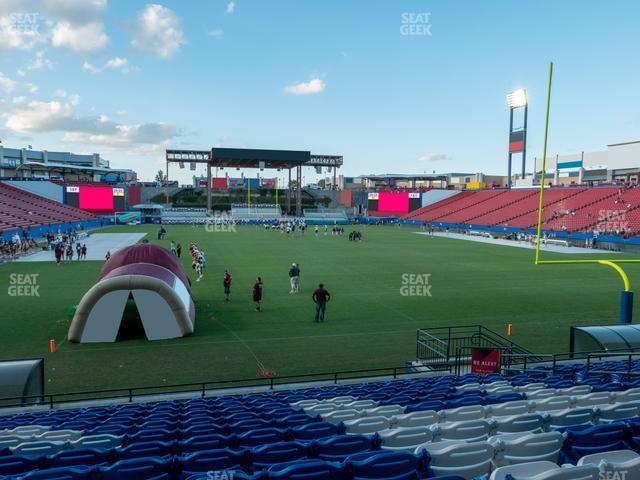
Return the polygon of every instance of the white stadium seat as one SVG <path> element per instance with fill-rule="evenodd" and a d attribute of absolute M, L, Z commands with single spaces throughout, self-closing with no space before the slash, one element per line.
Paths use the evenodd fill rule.
<path fill-rule="evenodd" d="M 363 412 L 367 416 L 382 416 L 390 418 L 396 415 L 404 414 L 405 407 L 398 405 L 385 405 L 381 406 L 367 409 Z"/>
<path fill-rule="evenodd" d="M 614 401 L 619 402 L 623 402 L 640 401 L 640 388 L 633 388 L 625 391 L 617 392 L 613 395 L 616 397 Z"/>
<path fill-rule="evenodd" d="M 541 461 L 557 462 L 564 442 L 564 437 L 560 432 L 554 431 L 553 432 L 518 434 L 503 434 L 492 437 L 488 440 L 496 447 L 496 454 L 494 460 L 494 467 L 523 463 Z"/>
<path fill-rule="evenodd" d="M 493 419 L 496 423 L 496 429 L 497 433 L 542 432 L 545 426 L 545 419 L 543 415 L 539 413 L 530 413 L 528 414 L 515 415 L 506 417 L 498 417 Z"/>
<path fill-rule="evenodd" d="M 361 411 L 353 409 L 341 409 L 337 410 L 333 410 L 329 412 L 322 414 L 322 420 L 337 424 L 346 421 L 358 419 L 362 417 Z"/>
<path fill-rule="evenodd" d="M 526 398 L 530 400 L 534 400 L 539 401 L 545 399 L 553 398 L 558 396 L 558 392 L 554 389 L 543 389 L 539 390 L 530 391 L 526 392 Z"/>
<path fill-rule="evenodd" d="M 606 405 L 611 403 L 613 397 L 614 397 L 612 393 L 608 392 L 597 392 L 592 394 L 573 396 L 573 402 L 576 407 L 586 407 L 591 406 Z"/>
<path fill-rule="evenodd" d="M 618 478 L 633 479 L 640 478 L 640 455 L 633 451 L 629 450 L 621 450 L 588 455 L 581 458 L 577 464 L 578 466 L 587 465 L 596 465 L 603 474 L 601 478 Z M 613 474 L 618 473 L 617 477 Z"/>
<path fill-rule="evenodd" d="M 622 420 L 640 415 L 640 404 L 633 402 L 628 403 L 614 403 L 610 405 L 606 405 L 597 407 L 597 412 L 598 422 L 603 423 Z"/>
<path fill-rule="evenodd" d="M 69 443 L 70 448 L 78 449 L 83 448 L 92 448 L 107 449 L 116 447 L 121 445 L 122 441 L 122 437 L 110 434 L 97 434 L 95 435 L 90 435 L 82 437 L 75 441 Z"/>
<path fill-rule="evenodd" d="M 36 437 L 37 440 L 48 441 L 74 441 L 80 438 L 84 433 L 83 431 L 69 430 L 51 430 L 44 433 Z"/>
<path fill-rule="evenodd" d="M 567 388 L 559 389 L 557 390 L 559 394 L 572 396 L 589 394 L 592 390 L 592 387 L 588 385 L 581 385 Z"/>
<path fill-rule="evenodd" d="M 492 434 L 494 427 L 493 422 L 485 419 L 479 420 L 445 423 L 435 425 L 432 427 L 434 434 L 434 441 L 451 440 L 476 441 L 486 440 Z"/>
<path fill-rule="evenodd" d="M 491 471 L 494 452 L 494 447 L 487 442 L 476 442 L 472 443 L 451 441 L 453 442 L 444 442 L 428 443 L 417 447 L 415 453 L 417 454 L 426 449 L 431 459 L 429 466 L 436 476 L 458 475 L 467 478 L 488 475 Z"/>
<path fill-rule="evenodd" d="M 11 449 L 15 455 L 51 455 L 59 452 L 69 447 L 68 442 L 60 441 L 33 441 L 19 444 Z"/>
<path fill-rule="evenodd" d="M 532 411 L 540 412 L 556 410 L 564 410 L 569 409 L 573 407 L 572 400 L 569 396 L 556 395 L 551 397 L 543 399 L 535 399 L 532 403 Z"/>
<path fill-rule="evenodd" d="M 390 429 L 378 432 L 381 440 L 381 445 L 383 449 L 396 450 L 414 450 L 417 446 L 430 441 L 433 439 L 433 431 L 428 427 L 410 427 L 406 428 L 398 428 Z"/>
<path fill-rule="evenodd" d="M 369 434 L 388 429 L 390 426 L 390 419 L 383 416 L 379 416 L 375 417 L 364 417 L 357 419 L 345 421 L 344 423 L 347 433 L 356 434 Z"/>
<path fill-rule="evenodd" d="M 569 409 L 558 411 L 553 411 L 549 412 L 549 424 L 550 428 L 557 428 L 584 424 L 592 422 L 594 418 L 594 412 L 592 408 L 586 407 L 581 408 Z"/>
<path fill-rule="evenodd" d="M 468 420 L 476 420 L 485 418 L 487 413 L 487 408 L 481 405 L 472 405 L 470 406 L 465 406 L 457 408 L 440 411 L 439 414 L 441 422 L 454 422 Z"/>
<path fill-rule="evenodd" d="M 346 396 L 339 396 L 331 398 L 326 400 L 327 403 L 331 403 L 339 405 L 347 404 L 357 400 L 357 398 L 353 396 L 348 395 Z"/>
<path fill-rule="evenodd" d="M 508 416 L 520 414 L 524 414 L 529 413 L 530 409 L 530 403 L 526 400 L 517 400 L 498 404 L 494 404 L 487 407 L 489 410 L 489 414 L 494 417 L 504 416 Z"/>
<path fill-rule="evenodd" d="M 425 410 L 423 411 L 418 411 L 405 414 L 397 415 L 392 418 L 392 425 L 398 427 L 412 427 L 429 426 L 437 423 L 439 419 L 438 412 L 431 410 Z"/>
<path fill-rule="evenodd" d="M 591 466 L 572 467 L 562 468 L 552 462 L 544 461 L 527 463 L 502 467 L 495 470 L 490 476 L 490 480 L 505 480 L 508 474 L 515 480 L 599 480 L 599 472 L 598 468 Z"/>
<path fill-rule="evenodd" d="M 369 409 L 370 408 L 374 408 L 378 406 L 378 402 L 371 400 L 357 400 L 348 403 L 344 403 L 342 406 L 345 408 L 361 410 Z"/>

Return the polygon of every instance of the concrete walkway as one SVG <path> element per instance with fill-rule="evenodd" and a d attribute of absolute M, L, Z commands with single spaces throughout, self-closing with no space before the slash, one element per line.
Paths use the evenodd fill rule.
<path fill-rule="evenodd" d="M 104 261 L 108 250 L 111 254 L 120 249 L 136 243 L 146 235 L 146 233 L 96 233 L 79 240 L 79 242 L 87 245 L 87 260 L 91 260 Z M 40 251 L 38 252 L 18 259 L 19 262 L 51 262 L 55 261 L 55 256 L 53 251 Z M 77 261 L 75 254 L 75 245 L 74 248 L 74 261 Z"/>
<path fill-rule="evenodd" d="M 473 235 L 467 235 L 456 233 L 450 233 L 434 232 L 434 236 L 453 239 L 464 240 L 482 243 L 489 244 L 513 247 L 535 250 L 535 246 L 527 242 L 501 239 L 496 239 Z M 542 244 L 540 250 L 543 251 L 556 253 L 575 254 L 616 254 L 620 252 L 574 247 L 568 247 L 557 245 L 546 245 Z M 428 235 L 428 232 L 412 232 L 419 235 Z"/>

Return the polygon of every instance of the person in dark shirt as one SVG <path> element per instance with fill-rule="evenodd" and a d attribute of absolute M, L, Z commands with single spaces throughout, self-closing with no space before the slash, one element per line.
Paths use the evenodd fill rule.
<path fill-rule="evenodd" d="M 229 302 L 230 291 L 232 279 L 232 277 L 228 270 L 225 270 L 223 278 L 223 283 L 225 298 L 225 302 Z"/>
<path fill-rule="evenodd" d="M 313 292 L 312 298 L 316 305 L 315 322 L 323 322 L 325 314 L 326 307 L 326 303 L 330 300 L 330 295 L 328 291 L 324 288 L 324 284 L 320 283 L 318 288 Z"/>
<path fill-rule="evenodd" d="M 262 277 L 257 277 L 256 281 L 253 287 L 252 296 L 254 302 L 256 307 L 256 311 L 260 311 L 261 309 L 262 292 L 263 284 L 261 278 Z"/>
<path fill-rule="evenodd" d="M 300 270 L 297 264 L 293 263 L 289 271 L 290 282 L 291 286 L 290 294 L 294 294 L 299 292 L 299 280 Z"/>
<path fill-rule="evenodd" d="M 178 243 L 176 247 L 176 253 L 178 258 L 182 257 L 181 256 L 181 252 L 182 248 L 180 243 Z"/>

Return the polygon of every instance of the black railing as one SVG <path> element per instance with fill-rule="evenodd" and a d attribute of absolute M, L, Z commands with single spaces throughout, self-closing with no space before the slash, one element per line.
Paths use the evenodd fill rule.
<path fill-rule="evenodd" d="M 470 348 L 495 348 L 506 351 L 510 354 L 518 354 L 536 357 L 536 355 L 507 338 L 481 325 L 473 325 L 469 326 L 456 326 L 421 329 L 417 330 L 417 359 L 430 366 L 439 365 L 451 365 L 456 363 L 459 352 L 470 352 Z"/>
<path fill-rule="evenodd" d="M 260 387 L 272 390 L 281 385 L 292 385 L 313 382 L 328 382 L 336 384 L 340 381 L 344 381 L 378 377 L 395 379 L 407 375 L 420 375 L 419 371 L 406 365 L 401 367 L 390 367 L 315 373 L 281 376 L 266 378 L 259 377 L 255 378 L 199 382 L 170 385 L 133 387 L 42 394 L 30 396 L 4 397 L 0 399 L 0 410 L 4 408 L 43 405 L 47 405 L 50 409 L 59 404 L 96 400 L 121 400 L 130 402 L 147 400 L 152 396 L 160 396 L 186 394 L 203 397 L 221 390 L 243 390 Z"/>
<path fill-rule="evenodd" d="M 620 350 L 577 352 L 569 352 L 550 354 L 534 354 L 528 355 L 519 353 L 505 354 L 501 356 L 501 371 L 505 374 L 511 374 L 526 373 L 533 370 L 534 371 L 541 372 L 535 367 L 546 366 L 550 366 L 553 374 L 557 373 L 557 365 L 562 364 L 579 363 L 586 360 L 584 373 L 588 377 L 589 374 L 625 374 L 634 375 L 639 373 L 631 372 L 633 357 L 640 358 L 640 354 L 633 349 L 618 349 Z M 593 361 L 615 357 L 627 358 L 627 366 L 624 370 L 608 371 L 601 371 L 593 369 Z"/>

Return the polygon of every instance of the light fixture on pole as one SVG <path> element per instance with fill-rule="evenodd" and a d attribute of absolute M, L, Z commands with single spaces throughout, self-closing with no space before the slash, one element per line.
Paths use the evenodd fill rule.
<path fill-rule="evenodd" d="M 522 169 L 521 174 L 524 179 L 526 171 L 526 142 L 527 128 L 528 104 L 527 93 L 525 89 L 519 89 L 507 94 L 507 103 L 510 110 L 509 140 L 508 159 L 508 186 L 511 187 L 512 183 L 512 155 L 515 153 L 522 153 Z M 523 126 L 514 130 L 514 111 L 521 108 L 524 109 L 524 115 Z"/>

